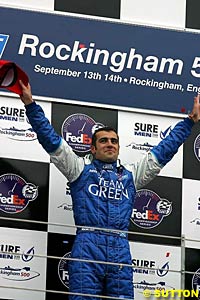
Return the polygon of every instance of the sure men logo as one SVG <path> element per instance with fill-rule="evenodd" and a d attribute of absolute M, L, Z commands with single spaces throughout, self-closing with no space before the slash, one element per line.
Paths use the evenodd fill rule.
<path fill-rule="evenodd" d="M 25 113 L 25 109 L 20 108 L 11 106 L 7 106 L 3 105 L 4 106 L 0 106 L 0 137 L 4 137 L 10 139 L 20 141 L 32 141 L 37 139 L 37 136 L 30 125 Z"/>
<path fill-rule="evenodd" d="M 140 136 L 154 138 L 158 138 L 159 134 L 158 129 L 158 125 L 156 124 L 144 123 L 136 122 L 134 126 L 134 135 L 136 136 Z"/>

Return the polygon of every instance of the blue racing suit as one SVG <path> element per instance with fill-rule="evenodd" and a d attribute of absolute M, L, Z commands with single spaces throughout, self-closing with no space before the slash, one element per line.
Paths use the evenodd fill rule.
<path fill-rule="evenodd" d="M 136 190 L 141 188 L 151 181 L 160 171 L 163 166 L 171 159 L 178 149 L 190 134 L 193 125 L 193 121 L 187 118 L 177 124 L 167 137 L 145 155 L 141 161 L 131 165 L 125 166 L 118 164 L 118 161 L 111 163 L 106 163 L 95 159 L 91 161 L 87 158 L 80 158 L 73 152 L 71 148 L 54 130 L 45 116 L 41 107 L 34 102 L 26 106 L 26 113 L 31 125 L 44 149 L 50 154 L 51 160 L 56 166 L 66 177 L 69 181 L 70 185 L 75 223 L 78 226 L 76 238 L 72 250 L 71 257 L 79 260 L 69 262 L 69 272 L 70 280 L 69 284 L 71 293 L 77 293 L 93 295 L 92 297 L 77 295 L 71 295 L 69 299 L 78 300 L 94 300 L 101 299 L 94 296 L 96 295 L 103 295 L 122 298 L 133 299 L 133 276 L 131 264 L 131 256 L 127 237 L 127 233 L 132 212 Z M 97 262 L 108 262 L 106 264 Z"/>

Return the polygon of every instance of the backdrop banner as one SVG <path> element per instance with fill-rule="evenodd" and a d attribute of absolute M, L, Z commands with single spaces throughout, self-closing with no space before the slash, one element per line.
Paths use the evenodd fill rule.
<path fill-rule="evenodd" d="M 196 33 L 150 27 L 100 20 L 64 15 L 0 7 L 1 28 L 0 37 L 0 59 L 15 61 L 29 76 L 34 94 L 40 96 L 103 104 L 146 109 L 178 113 L 187 113 L 191 107 L 191 100 L 200 90 L 200 35 Z"/>

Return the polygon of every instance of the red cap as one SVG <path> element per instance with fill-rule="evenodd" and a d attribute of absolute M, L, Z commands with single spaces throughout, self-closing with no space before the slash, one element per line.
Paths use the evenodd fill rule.
<path fill-rule="evenodd" d="M 5 88 L 11 91 L 20 95 L 21 93 L 22 95 L 22 90 L 19 81 L 20 79 L 27 87 L 29 80 L 27 74 L 17 65 L 13 62 L 4 60 L 0 60 L 0 88 Z"/>

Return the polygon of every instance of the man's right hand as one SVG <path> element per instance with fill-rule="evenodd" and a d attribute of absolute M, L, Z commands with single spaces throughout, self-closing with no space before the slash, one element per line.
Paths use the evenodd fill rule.
<path fill-rule="evenodd" d="M 19 82 L 21 86 L 22 90 L 22 94 L 20 96 L 21 99 L 24 104 L 27 105 L 33 102 L 32 96 L 31 87 L 29 83 L 28 84 L 27 86 L 23 84 L 24 83 L 20 80 Z"/>
<path fill-rule="evenodd" d="M 200 96 L 199 94 L 195 97 L 194 98 L 194 102 L 192 110 L 190 114 L 188 115 L 190 119 L 191 119 L 195 122 L 193 123 L 197 123 L 200 119 Z"/>

